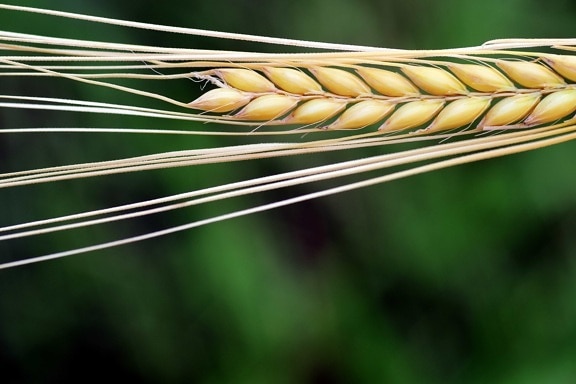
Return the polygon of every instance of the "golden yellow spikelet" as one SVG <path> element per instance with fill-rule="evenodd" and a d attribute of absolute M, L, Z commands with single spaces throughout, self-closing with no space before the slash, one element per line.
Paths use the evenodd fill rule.
<path fill-rule="evenodd" d="M 243 91 L 256 93 L 273 92 L 277 90 L 274 84 L 267 79 L 262 75 L 252 70 L 239 68 L 225 68 L 216 70 L 215 73 L 229 86 Z"/>
<path fill-rule="evenodd" d="M 379 129 L 382 131 L 394 131 L 408 129 L 420 126 L 434 117 L 442 108 L 445 102 L 441 100 L 419 100 L 404 104 L 393 113 Z"/>
<path fill-rule="evenodd" d="M 269 94 L 258 97 L 253 100 L 234 116 L 236 119 L 253 120 L 261 121 L 264 120 L 271 120 L 279 118 L 288 112 L 297 105 L 298 99 L 294 97 L 277 94 Z"/>
<path fill-rule="evenodd" d="M 312 67 L 310 70 L 321 84 L 329 91 L 337 95 L 353 97 L 370 94 L 371 90 L 361 79 L 351 73 L 341 69 L 325 67 Z"/>
<path fill-rule="evenodd" d="M 416 85 L 428 93 L 434 95 L 444 96 L 465 94 L 468 92 L 465 86 L 455 77 L 447 71 L 443 69 L 433 67 L 415 66 L 410 65 L 401 68 L 402 72 L 406 74 Z"/>
<path fill-rule="evenodd" d="M 510 97 L 504 98 L 492 107 L 487 113 L 477 127 L 483 129 L 489 127 L 503 127 L 514 123 L 524 118 L 529 114 L 539 101 L 541 97 L 539 93 L 533 93 L 529 94 L 522 94 Z"/>
<path fill-rule="evenodd" d="M 355 71 L 375 90 L 379 93 L 386 96 L 395 97 L 417 96 L 420 94 L 419 89 L 412 84 L 409 80 L 397 73 L 390 71 L 376 68 L 366 67 L 361 67 Z"/>
<path fill-rule="evenodd" d="M 250 95 L 231 88 L 217 88 L 207 92 L 195 100 L 189 103 L 188 106 L 192 108 L 210 112 L 220 113 L 232 111 L 246 105 L 251 99 Z"/>
<path fill-rule="evenodd" d="M 499 71 L 489 66 L 474 64 L 451 64 L 448 67 L 460 80 L 471 88 L 483 92 L 493 92 L 510 91 L 515 89 L 514 84 Z"/>
<path fill-rule="evenodd" d="M 334 122 L 325 128 L 329 129 L 355 129 L 362 128 L 380 121 L 394 109 L 394 104 L 386 101 L 378 100 L 367 100 L 356 103 L 349 108 Z"/>
<path fill-rule="evenodd" d="M 554 55 L 551 55 L 543 57 L 543 61 L 550 66 L 557 72 L 564 77 L 572 81 L 576 81 L 576 56 L 566 56 Z"/>
<path fill-rule="evenodd" d="M 324 121 L 334 116 L 343 110 L 346 106 L 346 102 L 332 98 L 320 98 L 314 99 L 305 102 L 299 106 L 288 116 L 282 121 L 286 124 L 312 124 Z"/>
<path fill-rule="evenodd" d="M 476 120 L 489 106 L 492 99 L 488 97 L 470 97 L 456 100 L 448 104 L 438 115 L 435 119 L 426 129 L 428 131 L 434 131 L 447 130 L 461 127 L 469 124 Z"/>
<path fill-rule="evenodd" d="M 553 122 L 562 118 L 575 111 L 576 109 L 576 89 L 568 89 L 549 94 L 536 106 L 531 114 L 524 120 L 524 124 L 529 125 L 536 125 Z"/>
<path fill-rule="evenodd" d="M 290 93 L 304 95 L 310 93 L 317 93 L 322 91 L 322 87 L 313 79 L 302 71 L 296 69 L 275 67 L 266 67 L 262 70 L 274 84 L 285 91 Z"/>
<path fill-rule="evenodd" d="M 565 81 L 559 76 L 543 65 L 532 62 L 514 61 L 500 61 L 496 64 L 514 81 L 523 86 L 530 88 L 550 88 L 559 87 L 565 85 Z"/>

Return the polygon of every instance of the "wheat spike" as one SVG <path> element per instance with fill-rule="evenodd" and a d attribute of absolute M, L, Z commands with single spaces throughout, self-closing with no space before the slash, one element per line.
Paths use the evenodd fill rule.
<path fill-rule="evenodd" d="M 318 153 L 376 146 L 381 148 L 383 154 L 194 190 L 187 193 L 93 211 L 10 225 L 0 228 L 0 241 L 132 218 L 243 195 L 379 170 L 383 175 L 265 205 L 237 211 L 144 235 L 0 265 L 2 268 L 120 245 L 309 199 L 325 196 L 459 164 L 540 148 L 576 138 L 573 114 L 576 110 L 576 57 L 573 53 L 576 40 L 517 40 L 492 42 L 476 47 L 430 51 L 412 51 L 298 41 L 151 25 L 0 4 L 2 10 L 15 10 L 146 29 L 322 49 L 330 52 L 294 54 L 273 54 L 166 48 L 3 33 L 2 75 L 18 79 L 26 77 L 47 77 L 107 88 L 164 103 L 166 107 L 150 108 L 106 102 L 32 96 L 3 95 L 4 107 L 112 114 L 226 124 L 225 130 L 213 124 L 204 130 L 177 130 L 114 128 L 3 128 L 2 133 L 45 132 L 89 132 L 191 135 L 250 136 L 265 138 L 260 143 L 225 146 L 139 156 L 124 159 L 24 170 L 0 174 L 0 188 L 6 188 L 127 172 Z M 151 80 L 189 79 L 213 87 L 194 100 L 177 100 L 165 95 L 114 83 L 118 79 Z M 415 141 L 431 143 L 426 147 L 387 153 L 386 146 Z M 499 135 L 474 135 L 484 130 L 502 130 Z M 271 134 L 282 138 L 297 135 L 294 141 L 270 140 Z M 470 135 L 461 141 L 441 143 L 445 139 Z M 553 49 L 555 54 L 539 52 L 538 47 Z M 349 130 L 371 127 L 357 133 Z M 398 171 L 395 166 L 412 167 Z M 188 87 L 199 86 L 188 81 Z"/>
<path fill-rule="evenodd" d="M 491 129 L 524 126 L 535 126 L 563 119 L 574 111 L 573 88 L 569 78 L 562 77 L 560 72 L 570 75 L 574 70 L 572 57 L 545 56 L 541 59 L 551 67 L 538 62 L 497 59 L 478 64 L 431 62 L 427 65 L 409 65 L 384 61 L 380 63 L 372 61 L 370 67 L 358 62 L 352 72 L 344 68 L 317 66 L 297 69 L 278 67 L 267 68 L 214 70 L 215 75 L 233 73 L 238 75 L 232 83 L 227 76 L 211 80 L 216 84 L 225 83 L 232 87 L 235 81 L 243 84 L 234 91 L 245 92 L 244 97 L 236 96 L 240 103 L 255 95 L 285 95 L 270 99 L 285 100 L 285 108 L 270 106 L 270 113 L 246 114 L 244 110 L 233 116 L 239 119 L 263 121 L 269 119 L 272 125 L 301 123 L 308 124 L 323 122 L 338 114 L 342 113 L 335 121 L 320 127 L 334 130 L 341 129 L 360 128 L 381 122 L 380 130 L 385 132 L 406 130 L 418 127 L 440 113 L 428 128 L 414 132 L 419 134 L 466 127 Z M 229 111 L 234 102 L 223 98 L 226 103 L 221 108 L 201 99 L 188 105 L 206 111 L 216 111 L 223 108 Z M 298 109 L 291 115 L 282 120 L 282 116 L 299 105 Z M 477 125 L 472 124 L 485 113 L 484 119 Z M 265 73 L 272 82 L 268 82 L 259 72 Z M 340 105 L 349 105 L 343 114 Z M 400 71 L 390 70 L 397 65 Z M 250 87 L 245 84 L 253 81 L 254 85 Z M 312 107 L 320 107 L 312 113 Z"/>

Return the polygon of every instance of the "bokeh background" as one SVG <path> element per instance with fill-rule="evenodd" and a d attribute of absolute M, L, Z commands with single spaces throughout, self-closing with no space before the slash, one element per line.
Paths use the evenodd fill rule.
<path fill-rule="evenodd" d="M 467 165 L 203 227 L 146 242 L 38 264 L 0 271 L 0 370 L 3 383 L 47 383 L 121 381 L 159 383 L 576 383 L 576 201 L 575 142 L 536 151 Z M 489 39 L 509 37 L 575 37 L 576 7 L 572 1 L 543 2 L 539 0 L 430 1 L 400 0 L 189 1 L 15 0 L 6 2 L 154 23 L 322 41 L 416 49 L 477 45 Z M 389 151 L 387 147 L 360 151 L 138 173 L 0 190 L 0 225 L 184 192 L 201 187 Z M 4 134 L 0 136 L 0 172 L 200 147 L 241 144 L 243 139 L 192 138 L 124 135 L 37 134 Z M 328 187 L 333 183 L 318 184 L 222 202 L 138 220 L 0 244 L 0 259 L 7 261 L 129 236 Z M 129 43 L 238 50 L 238 43 L 63 21 L 59 19 L 0 11 L 1 29 Z M 113 116 L 1 109 L 1 127 L 88 127 L 205 128 L 185 123 Z M 73 98 L 132 103 L 135 97 L 66 81 L 0 79 L 1 93 L 49 96 L 66 94 Z M 164 84 L 157 91 L 185 100 L 199 94 L 194 84 L 182 81 Z M 276 48 L 243 43 L 240 48 L 272 51 Z"/>

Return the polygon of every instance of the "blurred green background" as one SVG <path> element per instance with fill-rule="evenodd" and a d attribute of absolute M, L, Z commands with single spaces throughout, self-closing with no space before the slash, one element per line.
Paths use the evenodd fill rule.
<path fill-rule="evenodd" d="M 537 151 L 458 167 L 220 223 L 145 242 L 69 258 L 0 271 L 0 369 L 3 383 L 31 383 L 100 382 L 111 379 L 151 383 L 576 383 L 576 174 L 574 170 L 575 142 Z M 575 2 L 546 3 L 538 0 L 432 1 L 401 0 L 189 1 L 15 1 L 7 2 L 146 22 L 321 41 L 404 48 L 443 48 L 476 45 L 490 39 L 509 37 L 574 37 Z M 202 187 L 388 151 L 386 147 L 361 151 L 148 172 L 0 190 L 0 224 L 5 225 L 193 190 Z M 243 138 L 230 139 L 67 134 L 5 134 L 0 136 L 0 172 L 192 148 L 242 144 Z M 11 260 L 139 234 L 331 186 L 331 182 L 207 205 L 133 221 L 0 244 L 0 259 Z M 140 44 L 221 49 L 256 49 L 272 51 L 270 47 L 72 22 L 0 10 L 0 27 L 4 30 Z M 0 113 L 2 128 L 63 126 L 173 128 L 207 128 L 186 123 L 113 116 L 2 109 Z M 1 93 L 46 96 L 66 94 L 73 98 L 132 103 L 135 97 L 71 82 L 34 79 L 1 79 Z M 190 101 L 200 91 L 188 81 L 161 84 L 163 94 Z"/>

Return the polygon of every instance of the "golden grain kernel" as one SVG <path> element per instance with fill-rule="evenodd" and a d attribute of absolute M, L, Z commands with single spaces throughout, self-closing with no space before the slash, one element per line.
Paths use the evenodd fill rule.
<path fill-rule="evenodd" d="M 481 122 L 479 123 L 478 128 L 495 127 L 500 127 L 512 124 L 522 119 L 529 114 L 536 105 L 540 99 L 540 93 L 533 93 L 531 94 L 522 94 L 510 97 L 504 98 L 492 107 L 487 113 Z"/>
<path fill-rule="evenodd" d="M 325 67 L 312 67 L 310 70 L 321 84 L 329 91 L 337 95 L 353 97 L 370 94 L 371 92 L 370 88 L 359 78 L 351 73 L 341 69 Z"/>
<path fill-rule="evenodd" d="M 355 129 L 362 128 L 380 121 L 394 109 L 394 104 L 386 101 L 378 100 L 367 100 L 356 103 L 349 108 L 334 122 L 325 128 L 330 129 Z"/>
<path fill-rule="evenodd" d="M 524 124 L 529 125 L 536 125 L 553 122 L 562 118 L 575 111 L 576 109 L 576 89 L 569 89 L 552 93 L 544 98 L 534 109 L 532 113 L 523 121 Z"/>
<path fill-rule="evenodd" d="M 447 71 L 439 68 L 419 66 L 404 66 L 401 69 L 416 85 L 425 91 L 433 95 L 440 95 L 444 96 L 460 94 L 465 94 L 468 92 L 465 86 L 455 77 Z"/>
<path fill-rule="evenodd" d="M 331 98 L 320 98 L 314 99 L 305 102 L 299 106 L 288 116 L 283 121 L 285 124 L 312 124 L 324 121 L 334 116 L 346 107 L 346 102 Z"/>
<path fill-rule="evenodd" d="M 548 55 L 550 56 L 543 57 L 543 61 L 547 64 L 551 66 L 554 70 L 564 77 L 572 81 L 576 81 L 576 56 L 568 56 L 552 55 Z"/>
<path fill-rule="evenodd" d="M 442 108 L 445 102 L 441 100 L 420 100 L 407 103 L 403 105 L 394 112 L 379 129 L 382 131 L 391 131 L 402 130 L 417 127 L 425 123 L 434 117 Z"/>
<path fill-rule="evenodd" d="M 392 97 L 418 96 L 420 94 L 419 89 L 412 84 L 409 80 L 397 73 L 386 70 L 374 68 L 362 67 L 357 69 L 357 73 L 374 89 L 381 94 Z"/>
<path fill-rule="evenodd" d="M 217 88 L 207 92 L 192 102 L 188 103 L 188 107 L 205 111 L 219 113 L 232 111 L 246 105 L 251 100 L 251 96 L 247 94 L 231 88 Z"/>
<path fill-rule="evenodd" d="M 499 61 L 497 64 L 514 81 L 523 86 L 530 88 L 546 88 L 557 87 L 565 85 L 564 80 L 559 76 L 543 65 L 532 62 L 514 61 Z"/>
<path fill-rule="evenodd" d="M 452 72 L 463 82 L 470 87 L 478 91 L 485 92 L 493 92 L 510 91 L 515 89 L 514 84 L 499 71 L 489 66 L 473 64 L 452 64 L 448 66 Z"/>
<path fill-rule="evenodd" d="M 471 97 L 456 100 L 448 104 L 438 115 L 435 119 L 426 129 L 428 131 L 434 131 L 447 130 L 461 127 L 469 124 L 476 120 L 489 106 L 492 99 L 488 97 Z"/>
<path fill-rule="evenodd" d="M 322 91 L 322 87 L 312 78 L 300 70 L 288 68 L 271 67 L 267 67 L 262 70 L 274 84 L 285 91 L 288 92 L 302 95 L 310 93 L 317 93 Z"/>
<path fill-rule="evenodd" d="M 236 118 L 250 120 L 271 120 L 276 119 L 287 113 L 289 111 L 296 106 L 298 99 L 294 97 L 277 94 L 270 94 L 258 97 L 253 100 L 234 116 Z"/>
<path fill-rule="evenodd" d="M 229 86 L 243 91 L 256 93 L 273 92 L 277 90 L 274 84 L 260 74 L 252 70 L 239 68 L 225 68 L 216 70 L 215 73 Z"/>

